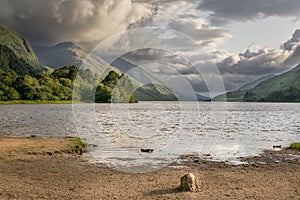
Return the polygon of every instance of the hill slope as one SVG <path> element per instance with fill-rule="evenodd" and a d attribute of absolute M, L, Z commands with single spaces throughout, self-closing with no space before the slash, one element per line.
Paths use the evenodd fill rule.
<path fill-rule="evenodd" d="M 261 82 L 253 88 L 248 90 L 240 90 L 226 93 L 226 99 L 225 95 L 221 95 L 215 98 L 215 100 L 223 100 L 227 99 L 229 101 L 257 101 L 280 102 L 300 102 L 300 65 L 291 70 L 282 74 L 274 76 L 266 80 Z"/>
<path fill-rule="evenodd" d="M 21 75 L 28 73 L 32 74 L 32 73 L 41 71 L 42 67 L 39 65 L 39 61 L 27 39 L 22 36 L 18 33 L 4 26 L 0 25 L 0 49 L 1 53 L 0 62 L 0 69 L 3 71 L 14 71 Z"/>
<path fill-rule="evenodd" d="M 261 82 L 267 80 L 272 77 L 276 75 L 273 74 L 269 74 L 271 75 L 267 75 L 260 78 L 251 82 L 246 84 L 239 88 L 239 90 L 243 91 L 252 89 L 253 88 L 259 84 Z"/>
<path fill-rule="evenodd" d="M 300 69 L 298 68 L 298 70 L 292 70 L 288 72 L 273 77 L 267 80 L 262 82 L 255 87 L 251 90 L 245 93 L 244 100 L 245 101 L 279 101 L 288 102 L 292 101 L 299 102 L 300 100 Z"/>

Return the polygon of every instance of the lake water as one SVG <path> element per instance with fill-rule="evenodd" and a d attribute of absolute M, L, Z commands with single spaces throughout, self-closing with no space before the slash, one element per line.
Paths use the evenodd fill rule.
<path fill-rule="evenodd" d="M 139 172 L 150 171 L 165 166 L 184 153 L 195 153 L 204 158 L 209 154 L 211 158 L 216 160 L 237 161 L 239 157 L 257 155 L 265 149 L 272 149 L 274 145 L 288 146 L 291 142 L 300 141 L 300 104 L 294 103 L 230 103 L 208 102 L 141 102 L 137 104 L 98 104 L 64 105 L 0 105 L 0 135 L 26 136 L 35 135 L 42 137 L 53 137 L 76 136 L 86 139 L 90 145 L 91 153 L 95 162 L 101 162 L 121 170 Z M 147 148 L 154 149 L 153 154 L 141 153 L 140 148 Z"/>

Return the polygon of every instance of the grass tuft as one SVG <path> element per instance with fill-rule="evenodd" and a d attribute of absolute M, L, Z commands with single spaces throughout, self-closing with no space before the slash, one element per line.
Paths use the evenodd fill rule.
<path fill-rule="evenodd" d="M 81 155 L 84 152 L 86 152 L 86 145 L 84 141 L 83 141 L 79 138 L 71 138 L 71 151 L 75 153 L 77 153 Z"/>
<path fill-rule="evenodd" d="M 300 142 L 295 142 L 294 144 L 293 142 L 290 146 L 291 149 L 295 149 L 300 150 Z"/>

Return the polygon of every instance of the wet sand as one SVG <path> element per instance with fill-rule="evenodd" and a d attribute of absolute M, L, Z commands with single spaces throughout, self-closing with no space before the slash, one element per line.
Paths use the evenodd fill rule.
<path fill-rule="evenodd" d="M 70 152 L 70 138 L 58 139 L 44 139 L 32 138 L 28 139 L 16 138 L 8 138 L 0 137 L 0 199 L 124 199 L 300 199 L 300 164 L 299 151 L 284 150 L 279 152 L 273 152 L 267 151 L 260 156 L 243 159 L 249 164 L 235 166 L 230 164 L 200 159 L 192 155 L 184 155 L 181 165 L 188 167 L 181 169 L 175 169 L 170 167 L 153 172 L 141 174 L 132 174 L 113 170 L 100 164 L 93 164 L 86 161 L 85 157 Z M 196 175 L 201 191 L 197 193 L 181 192 L 177 190 L 181 176 L 190 172 Z"/>

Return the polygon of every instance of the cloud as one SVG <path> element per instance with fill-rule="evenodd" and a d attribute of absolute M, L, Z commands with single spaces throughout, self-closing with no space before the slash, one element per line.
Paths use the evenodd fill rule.
<path fill-rule="evenodd" d="M 258 19 L 265 18 L 271 16 L 289 17 L 293 17 L 298 18 L 300 15 L 300 5 L 298 0 L 291 0 L 287 1 L 283 0 L 253 0 L 249 1 L 241 0 L 201 0 L 198 7 L 200 10 L 210 12 L 209 18 L 212 24 L 219 25 L 228 23 L 232 21 L 245 21 Z"/>
<path fill-rule="evenodd" d="M 293 48 L 294 48 L 299 44 L 300 40 L 300 29 L 296 30 L 291 39 L 285 42 L 282 46 L 282 48 L 286 49 L 287 50 L 293 50 Z"/>
<path fill-rule="evenodd" d="M 1 23 L 21 33 L 28 37 L 33 44 L 51 44 L 64 41 L 70 41 L 84 44 L 88 47 L 96 44 L 100 41 L 112 35 L 126 30 L 129 25 L 150 17 L 155 12 L 153 5 L 145 2 L 133 2 L 130 0 L 53 0 L 49 1 L 45 0 L 2 0 L 0 3 L 0 23 Z"/>
<path fill-rule="evenodd" d="M 198 1 L 190 0 L 176 0 L 174 1 L 167 0 L 163 1 L 151 1 L 155 6 L 155 12 L 151 18 L 147 18 L 146 20 L 142 20 L 137 23 L 132 25 L 132 28 L 141 27 L 152 26 L 156 26 L 160 27 L 174 30 L 186 35 L 190 37 L 203 46 L 213 47 L 224 42 L 226 40 L 232 37 L 227 29 L 218 28 L 210 26 L 204 17 L 201 16 L 201 12 L 197 9 Z"/>
<path fill-rule="evenodd" d="M 133 28 L 151 26 L 155 26 L 172 29 L 187 35 L 203 46 L 215 46 L 223 42 L 231 36 L 226 29 L 211 27 L 205 19 L 201 16 L 201 12 L 197 9 L 198 1 L 190 0 L 177 0 L 173 1 L 167 0 L 151 0 L 149 1 L 141 0 L 53 0 L 49 1 L 45 0 L 2 0 L 0 3 L 0 23 L 5 25 L 19 32 L 28 38 L 34 45 L 52 45 L 59 42 L 69 41 L 77 43 L 84 47 L 90 49 L 94 47 L 103 40 L 113 35 L 127 30 Z"/>
<path fill-rule="evenodd" d="M 146 49 L 138 50 L 126 54 L 123 57 L 136 65 L 142 65 L 152 63 L 153 73 L 167 74 L 171 76 L 177 75 L 171 72 L 173 71 L 165 71 L 162 66 L 169 66 L 177 73 L 187 78 L 196 92 L 207 92 L 207 87 L 205 87 L 205 81 L 211 82 L 221 76 L 224 82 L 226 91 L 228 91 L 236 89 L 247 83 L 269 74 L 277 74 L 288 70 L 300 63 L 300 47 L 299 30 L 296 30 L 292 38 L 283 43 L 279 49 L 262 48 L 259 46 L 252 45 L 242 53 L 230 53 L 223 50 L 216 50 L 207 55 L 200 49 L 183 49 L 184 55 L 177 55 L 176 52 L 159 50 L 160 49 Z M 210 63 L 216 63 L 219 73 L 206 67 Z M 165 43 L 174 43 L 167 40 L 161 40 Z M 154 65 L 156 64 L 163 64 L 161 65 Z M 194 68 L 196 65 L 197 69 Z"/>
<path fill-rule="evenodd" d="M 252 81 L 266 75 L 271 74 L 276 74 L 290 69 L 294 67 L 300 63 L 300 30 L 296 30 L 292 38 L 287 41 L 281 45 L 281 48 L 277 49 L 262 48 L 254 51 L 250 48 L 243 53 L 227 55 L 224 59 L 219 59 L 217 65 L 223 77 L 225 84 L 227 90 L 231 90 L 236 89 L 248 82 Z"/>

